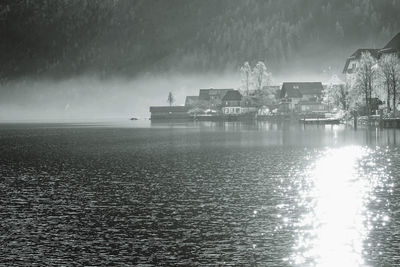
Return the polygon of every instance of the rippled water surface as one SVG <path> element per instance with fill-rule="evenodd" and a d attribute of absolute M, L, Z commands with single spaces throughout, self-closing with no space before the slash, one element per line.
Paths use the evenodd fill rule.
<path fill-rule="evenodd" d="M 399 148 L 400 134 L 399 130 L 360 129 L 356 131 L 340 126 L 308 126 L 261 123 L 257 124 L 226 123 L 176 124 L 153 124 L 140 122 L 121 124 L 0 124 L 0 265 L 63 265 L 215 266 L 400 266 L 400 152 Z"/>

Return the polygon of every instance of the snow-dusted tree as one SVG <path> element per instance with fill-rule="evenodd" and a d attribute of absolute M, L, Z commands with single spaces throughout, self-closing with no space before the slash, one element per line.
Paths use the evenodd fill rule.
<path fill-rule="evenodd" d="M 169 92 L 168 96 L 167 101 L 168 102 L 171 107 L 172 105 L 175 101 L 175 99 L 172 93 L 173 92 Z"/>
<path fill-rule="evenodd" d="M 361 93 L 360 95 L 360 91 L 356 83 L 356 77 L 353 75 L 346 75 L 345 80 L 345 87 L 347 91 L 347 109 L 353 111 L 355 111 L 359 105 L 363 102 L 363 97 Z"/>
<path fill-rule="evenodd" d="M 341 108 L 346 111 L 349 109 L 350 105 L 349 93 L 351 88 L 350 89 L 350 85 L 346 83 L 342 84 L 340 84 L 338 90 L 338 100 Z"/>
<path fill-rule="evenodd" d="M 377 70 L 376 66 L 377 62 L 371 55 L 368 51 L 364 53 L 362 53 L 359 65 L 358 66 L 355 71 L 356 79 L 356 86 L 359 91 L 358 93 L 362 95 L 365 100 L 367 115 L 369 116 L 371 112 L 371 102 L 373 91 L 373 87 L 377 77 Z"/>
<path fill-rule="evenodd" d="M 349 84 L 346 83 L 340 80 L 337 75 L 333 75 L 329 81 L 324 91 L 324 102 L 330 105 L 331 104 L 338 107 L 343 110 L 348 110 L 349 106 Z"/>
<path fill-rule="evenodd" d="M 336 76 L 338 75 L 332 75 L 331 79 L 328 82 L 326 86 L 323 91 L 323 102 L 328 105 L 336 105 L 336 87 L 339 83 L 340 85 L 340 79 Z"/>
<path fill-rule="evenodd" d="M 242 90 L 248 97 L 251 87 L 252 79 L 251 81 L 252 70 L 250 64 L 247 62 L 246 61 L 240 69 L 242 84 Z"/>
<path fill-rule="evenodd" d="M 385 91 L 387 99 L 387 103 L 388 111 L 390 110 L 390 98 L 392 98 L 393 116 L 397 115 L 396 114 L 396 102 L 399 91 L 400 77 L 400 60 L 398 56 L 394 54 L 388 55 L 383 55 L 379 61 L 379 69 L 380 73 L 381 81 L 386 90 Z"/>
<path fill-rule="evenodd" d="M 268 72 L 265 63 L 261 61 L 259 61 L 253 69 L 252 74 L 253 79 L 254 79 L 255 86 L 255 90 L 257 90 L 261 91 L 261 90 L 265 85 L 269 85 L 271 81 L 271 73 Z"/>

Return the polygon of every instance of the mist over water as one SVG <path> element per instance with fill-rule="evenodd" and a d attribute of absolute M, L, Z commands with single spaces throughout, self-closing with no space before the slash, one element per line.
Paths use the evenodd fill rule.
<path fill-rule="evenodd" d="M 0 121 L 81 121 L 125 119 L 132 117 L 144 119 L 149 117 L 149 106 L 168 105 L 167 100 L 168 92 L 172 92 L 176 100 L 174 105 L 184 105 L 185 97 L 189 95 L 198 95 L 200 88 L 230 88 L 239 89 L 241 82 L 239 72 L 224 72 L 226 73 L 196 74 L 161 73 L 144 75 L 137 77 L 129 77 L 117 76 L 102 78 L 97 75 L 83 75 L 72 78 L 58 80 L 45 78 L 39 79 L 20 79 L 0 85 Z M 308 74 L 292 71 L 294 72 L 273 75 L 273 84 L 277 85 L 285 81 L 327 81 L 330 73 Z"/>
<path fill-rule="evenodd" d="M 2 86 L 0 102 L 0 121 L 27 120 L 43 121 L 70 120 L 89 120 L 93 119 L 128 118 L 133 116 L 143 118 L 149 118 L 149 105 L 167 105 L 167 96 L 169 91 L 173 92 L 176 100 L 175 105 L 183 105 L 186 95 L 198 94 L 198 88 L 219 87 L 233 87 L 238 84 L 237 78 L 231 74 L 219 75 L 150 75 L 134 78 L 121 77 L 101 78 L 97 76 L 84 76 L 63 80 L 51 80 L 47 79 L 37 80 L 19 80 Z"/>

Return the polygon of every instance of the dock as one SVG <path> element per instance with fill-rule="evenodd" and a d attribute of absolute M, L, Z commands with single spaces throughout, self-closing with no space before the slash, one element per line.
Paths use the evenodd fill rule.
<path fill-rule="evenodd" d="M 386 128 L 400 128 L 400 118 L 383 118 L 385 119 L 381 119 L 380 124 L 381 127 Z"/>
<path fill-rule="evenodd" d="M 305 124 L 340 124 L 340 119 L 328 118 L 302 118 L 304 119 L 300 119 L 299 121 Z"/>

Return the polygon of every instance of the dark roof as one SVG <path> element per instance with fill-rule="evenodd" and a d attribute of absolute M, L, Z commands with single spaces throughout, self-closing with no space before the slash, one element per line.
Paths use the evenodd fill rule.
<path fill-rule="evenodd" d="M 229 90 L 231 91 L 227 91 L 225 95 L 222 99 L 222 101 L 240 101 L 242 100 L 242 96 L 240 92 L 237 90 Z"/>
<path fill-rule="evenodd" d="M 234 90 L 232 89 L 215 89 L 211 88 L 209 89 L 200 89 L 199 92 L 199 99 L 202 100 L 209 101 L 211 95 L 218 95 L 221 99 L 225 96 L 226 92 Z"/>
<path fill-rule="evenodd" d="M 379 49 L 363 48 L 361 49 L 357 49 L 351 56 L 347 58 L 343 71 L 345 74 L 349 66 L 351 60 L 353 60 L 360 59 L 363 53 L 369 52 L 371 55 L 373 57 L 377 59 L 379 56 Z"/>
<path fill-rule="evenodd" d="M 381 53 L 390 52 L 400 51 L 400 33 L 399 33 L 394 37 L 392 38 L 384 48 L 380 50 Z"/>
<path fill-rule="evenodd" d="M 222 99 L 222 97 L 226 94 L 226 92 L 234 90 L 235 89 L 210 89 L 209 94 L 212 95 L 220 95 Z"/>
<path fill-rule="evenodd" d="M 300 98 L 304 95 L 315 95 L 319 96 L 322 94 L 323 88 L 322 83 L 320 82 L 284 82 L 282 85 L 281 94 L 281 98 L 287 97 L 292 98 Z"/>
<path fill-rule="evenodd" d="M 191 102 L 197 102 L 199 100 L 199 96 L 186 96 L 185 102 L 185 106 L 187 105 Z"/>
<path fill-rule="evenodd" d="M 346 73 L 348 69 L 351 60 L 355 60 L 360 58 L 362 54 L 366 52 L 370 52 L 371 55 L 377 59 L 383 54 L 385 53 L 400 52 L 400 32 L 395 36 L 388 42 L 384 48 L 380 49 L 358 49 L 348 58 L 347 59 L 342 73 Z"/>
<path fill-rule="evenodd" d="M 368 52 L 372 55 L 371 56 L 376 58 L 378 57 L 379 49 L 365 48 L 360 48 L 362 49 L 358 49 L 349 57 L 352 58 L 361 58 L 361 55 L 364 53 Z"/>
<path fill-rule="evenodd" d="M 276 89 L 280 89 L 280 86 L 278 85 L 266 85 L 265 87 L 264 85 L 262 89 L 264 90 L 273 89 L 271 90 Z"/>
<path fill-rule="evenodd" d="M 200 89 L 199 92 L 199 99 L 202 100 L 206 100 L 206 101 L 210 100 L 209 89 Z"/>
<path fill-rule="evenodd" d="M 151 106 L 150 108 L 150 112 L 187 112 L 188 108 L 184 106 Z"/>

